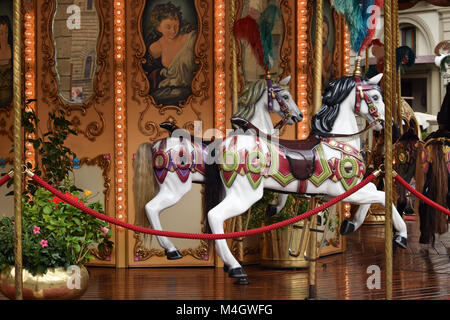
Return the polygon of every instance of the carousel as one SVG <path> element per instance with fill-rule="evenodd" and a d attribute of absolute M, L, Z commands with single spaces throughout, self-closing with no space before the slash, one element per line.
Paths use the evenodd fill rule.
<path fill-rule="evenodd" d="M 418 1 L 282 0 L 95 0 L 16 0 L 0 4 L 0 25 L 3 31 L 0 50 L 0 175 L 0 299 L 231 300 L 450 299 L 448 286 L 450 238 L 448 234 L 450 166 L 450 86 L 436 116 L 416 112 L 402 96 L 402 75 L 415 64 L 416 52 L 408 46 L 400 46 L 399 11 L 414 7 Z M 435 49 L 435 64 L 445 86 L 450 72 L 450 41 L 444 41 Z M 448 7 L 448 1 L 428 0 L 433 6 Z M 429 124 L 437 124 L 438 129 L 423 135 Z M 377 60 L 375 69 L 370 67 L 370 51 Z M 182 314 L 191 314 L 183 305 Z M 382 33 L 384 44 L 376 37 Z"/>

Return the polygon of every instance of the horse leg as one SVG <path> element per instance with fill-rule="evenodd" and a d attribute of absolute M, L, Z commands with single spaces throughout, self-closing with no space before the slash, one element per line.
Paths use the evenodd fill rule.
<path fill-rule="evenodd" d="M 171 174 L 169 172 L 163 184 L 160 185 L 160 189 L 158 193 L 145 207 L 148 219 L 155 230 L 163 231 L 159 216 L 163 210 L 174 205 L 190 190 L 192 185 L 190 180 L 184 183 L 180 181 L 175 173 Z M 165 249 L 167 259 L 173 260 L 182 258 L 182 256 L 172 242 L 167 237 L 161 236 L 156 236 L 161 247 Z"/>
<path fill-rule="evenodd" d="M 366 186 L 347 198 L 346 201 L 360 205 L 356 213 L 353 221 L 344 220 L 341 226 L 341 234 L 347 234 L 356 230 L 361 226 L 365 219 L 371 203 L 377 203 L 385 207 L 385 192 L 377 190 L 374 184 L 371 183 Z M 397 232 L 396 236 L 394 239 L 395 243 L 404 248 L 406 248 L 407 238 L 407 228 L 405 223 L 393 203 L 392 206 L 392 213 L 393 225 Z"/>
<path fill-rule="evenodd" d="M 228 189 L 225 198 L 215 207 L 209 211 L 208 216 L 209 225 L 214 234 L 224 234 L 224 221 L 228 219 L 239 215 L 246 211 L 257 201 L 263 197 L 263 186 L 261 185 L 254 191 L 248 182 L 246 177 L 240 180 L 241 176 L 238 176 L 230 189 Z M 247 275 L 242 268 L 240 264 L 229 249 L 225 239 L 221 239 L 219 240 L 215 240 L 215 245 L 216 251 L 225 264 L 230 277 L 241 278 L 247 277 Z"/>
<path fill-rule="evenodd" d="M 288 196 L 288 194 L 278 194 L 278 200 L 276 205 L 272 204 L 269 204 L 266 209 L 266 215 L 267 217 L 271 217 L 279 213 L 284 207 L 286 203 Z"/>

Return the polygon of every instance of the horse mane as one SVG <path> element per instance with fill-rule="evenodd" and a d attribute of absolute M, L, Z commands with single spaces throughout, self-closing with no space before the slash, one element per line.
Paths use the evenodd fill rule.
<path fill-rule="evenodd" d="M 248 84 L 243 88 L 241 96 L 238 102 L 238 111 L 232 117 L 240 117 L 246 119 L 250 119 L 254 116 L 255 110 L 255 105 L 265 91 L 267 87 L 267 83 L 264 79 L 260 79 L 255 81 Z"/>
<path fill-rule="evenodd" d="M 325 89 L 322 99 L 322 108 L 312 117 L 312 131 L 317 134 L 330 132 L 339 113 L 339 106 L 348 96 L 356 84 L 355 76 L 345 76 L 329 82 Z M 368 79 L 362 79 L 362 84 L 368 84 Z"/>

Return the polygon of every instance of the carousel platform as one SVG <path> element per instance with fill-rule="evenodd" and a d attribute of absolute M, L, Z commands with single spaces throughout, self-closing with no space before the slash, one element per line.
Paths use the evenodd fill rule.
<path fill-rule="evenodd" d="M 88 268 L 90 273 L 90 283 L 87 291 L 81 299 L 86 300 L 303 300 L 307 295 L 307 270 L 297 269 L 267 269 L 258 265 L 244 266 L 250 281 L 250 286 L 241 286 L 233 284 L 234 280 L 228 277 L 220 268 L 143 268 L 118 269 L 93 267 Z M 384 225 L 365 225 L 357 232 L 347 237 L 347 252 L 320 258 L 317 264 L 317 294 L 319 300 L 378 300 L 385 299 L 384 262 Z M 407 250 L 396 249 L 394 253 L 393 272 L 393 299 L 404 300 L 431 300 L 450 299 L 450 232 L 443 235 L 436 241 L 435 249 L 429 246 L 419 245 L 415 221 L 407 221 L 409 236 Z M 381 270 L 381 289 L 367 289 L 367 280 L 370 275 L 366 271 L 370 265 L 378 265 Z M 5 299 L 0 293 L 0 300 Z"/>

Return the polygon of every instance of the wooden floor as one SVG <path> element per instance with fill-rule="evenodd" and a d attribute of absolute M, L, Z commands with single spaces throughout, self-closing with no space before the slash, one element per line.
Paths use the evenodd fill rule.
<path fill-rule="evenodd" d="M 303 300 L 307 294 L 307 270 L 281 270 L 267 269 L 255 265 L 244 267 L 249 276 L 250 285 L 242 286 L 233 284 L 234 279 L 229 278 L 221 269 L 209 268 L 138 268 L 132 269 L 90 268 L 90 285 L 82 299 L 94 300 L 99 299 L 172 300 Z M 320 258 L 317 264 L 317 299 L 328 300 L 350 299 L 354 300 L 385 299 L 385 289 L 384 226 L 364 226 L 359 230 L 347 238 L 347 253 Z M 416 222 L 407 222 L 409 231 L 408 250 L 394 250 L 393 291 L 393 299 L 450 299 L 450 232 L 440 237 L 435 249 L 418 245 L 417 235 L 414 231 Z M 380 289 L 368 290 L 366 281 L 370 275 L 365 272 L 370 265 L 380 266 L 382 276 Z"/>

